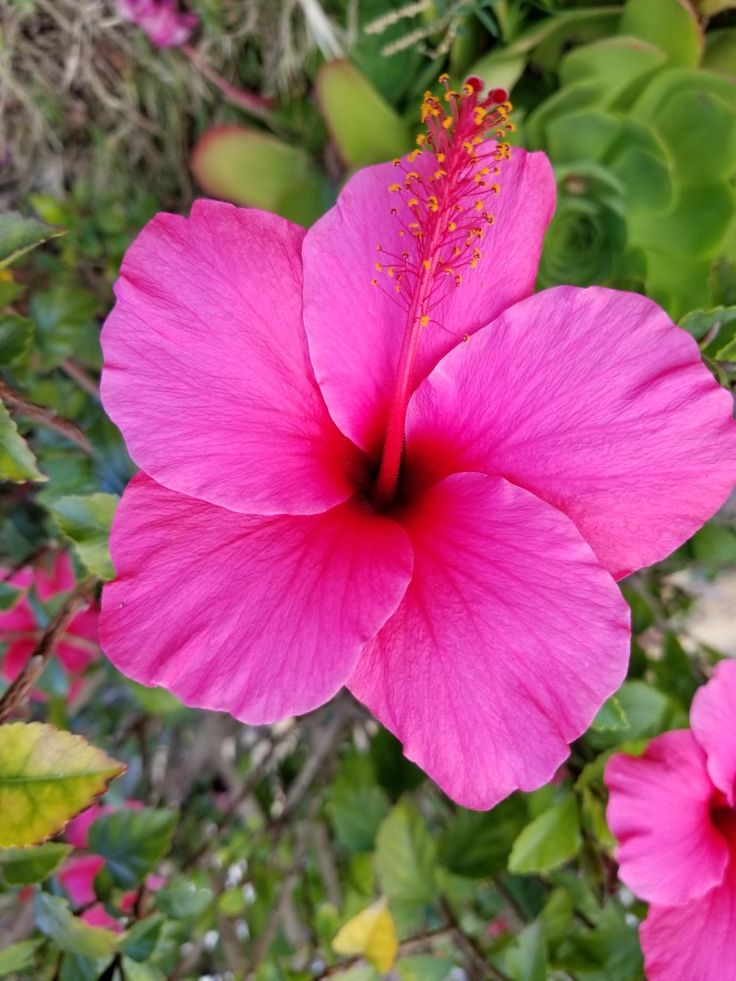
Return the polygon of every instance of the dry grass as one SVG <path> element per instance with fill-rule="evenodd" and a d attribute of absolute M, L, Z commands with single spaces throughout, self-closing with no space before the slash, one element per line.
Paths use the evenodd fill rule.
<path fill-rule="evenodd" d="M 2 0 L 0 14 L 0 208 L 17 207 L 31 190 L 57 195 L 81 178 L 92 192 L 124 196 L 133 186 L 153 191 L 160 200 L 174 204 L 186 202 L 193 190 L 187 164 L 189 150 L 196 135 L 215 119 L 242 118 L 177 50 L 156 50 L 136 27 L 120 20 L 113 0 Z M 306 89 L 305 66 L 315 47 L 331 46 L 330 54 L 339 53 L 339 32 L 323 17 L 317 0 L 220 0 L 217 23 L 210 19 L 193 43 L 207 62 L 233 84 L 246 84 L 267 94 L 301 93 Z"/>

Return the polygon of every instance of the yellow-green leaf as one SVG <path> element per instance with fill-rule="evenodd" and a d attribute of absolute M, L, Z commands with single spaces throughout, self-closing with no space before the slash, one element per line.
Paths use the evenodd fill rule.
<path fill-rule="evenodd" d="M 106 789 L 110 781 L 125 770 L 125 766 L 89 744 L 83 738 L 42 723 L 11 723 L 0 727 L 0 847 L 26 846 L 38 843 L 61 830 L 72 817 L 93 803 Z"/>
<path fill-rule="evenodd" d="M 363 957 L 379 971 L 385 973 L 391 969 L 398 949 L 396 926 L 384 898 L 362 911 L 343 925 L 332 942 L 333 949 L 340 954 Z"/>
<path fill-rule="evenodd" d="M 0 269 L 4 268 L 23 255 L 49 239 L 64 234 L 63 230 L 51 228 L 36 219 L 26 217 L 17 212 L 8 212 L 0 215 Z"/>

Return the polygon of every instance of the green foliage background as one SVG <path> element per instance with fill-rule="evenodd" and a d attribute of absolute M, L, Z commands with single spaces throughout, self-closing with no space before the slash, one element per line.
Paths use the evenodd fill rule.
<path fill-rule="evenodd" d="M 130 238 L 157 209 L 184 210 L 197 192 L 268 208 L 307 225 L 329 206 L 349 171 L 411 148 L 421 94 L 445 70 L 457 81 L 472 73 L 512 91 L 517 144 L 548 152 L 557 174 L 560 201 L 545 246 L 538 285 L 603 283 L 655 297 L 699 341 L 706 363 L 726 388 L 736 376 L 736 5 L 725 0 L 626 0 L 625 4 L 563 0 L 437 0 L 416 4 L 377 0 L 292 4 L 192 0 L 202 22 L 193 46 L 229 83 L 267 95 L 274 107 L 251 115 L 224 97 L 179 50 L 158 51 L 109 4 L 11 0 L 3 7 L 0 80 L 6 97 L 0 144 L 5 163 L 0 238 L 0 561 L 7 573 L 70 548 L 79 580 L 90 587 L 112 575 L 106 540 L 117 500 L 134 468 L 98 401 L 99 327 L 112 302 L 111 285 Z M 101 657 L 86 671 L 81 696 L 69 699 L 69 678 L 52 656 L 37 684 L 45 698 L 19 704 L 13 718 L 72 730 L 100 750 L 88 801 L 126 764 L 104 798 L 114 809 L 91 827 L 88 848 L 104 860 L 94 884 L 98 898 L 126 932 L 90 927 L 67 901 L 59 874 L 71 852 L 62 838 L 21 851 L 8 832 L 0 853 L 0 976 L 41 979 L 256 978 L 260 981 L 330 977 L 369 981 L 380 976 L 364 958 L 337 955 L 330 944 L 342 923 L 385 896 L 400 939 L 393 977 L 408 981 L 480 978 L 636 981 L 643 976 L 637 929 L 646 908 L 617 883 L 602 780 L 604 761 L 617 748 L 636 752 L 657 732 L 686 725 L 690 699 L 719 657 L 736 654 L 733 633 L 717 640 L 696 628 L 705 601 L 736 581 L 736 511 L 728 507 L 667 561 L 624 582 L 634 621 L 630 677 L 581 739 L 553 783 L 531 794 L 516 794 L 487 814 L 453 806 L 402 754 L 397 743 L 345 695 L 307 719 L 251 729 L 226 717 L 186 709 L 166 693 L 129 683 Z M 80 805 L 68 795 L 69 773 L 56 772 L 48 789 L 46 835 L 53 835 Z M 33 597 L 40 635 L 66 599 Z M 0 729 L 0 794 L 11 773 L 8 729 Z M 13 587 L 1 582 L 0 610 L 15 602 Z M 120 807 L 127 797 L 144 802 L 143 811 Z M 77 75 L 59 76 L 73 53 Z M 130 889 L 136 902 L 120 907 Z"/>

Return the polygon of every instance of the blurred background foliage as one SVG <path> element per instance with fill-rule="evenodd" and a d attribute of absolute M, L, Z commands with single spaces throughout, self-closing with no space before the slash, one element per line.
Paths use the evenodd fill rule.
<path fill-rule="evenodd" d="M 643 976 L 636 928 L 646 910 L 616 880 L 601 771 L 612 749 L 636 749 L 661 730 L 687 725 L 688 703 L 719 657 L 735 655 L 736 511 L 732 504 L 665 562 L 622 584 L 635 618 L 630 674 L 550 785 L 532 794 L 516 794 L 488 814 L 453 806 L 401 753 L 398 744 L 346 696 L 303 720 L 257 729 L 183 707 L 165 692 L 141 688 L 116 674 L 69 603 L 112 574 L 106 543 L 112 513 L 134 466 L 99 403 L 99 327 L 112 302 L 111 287 L 131 236 L 159 209 L 182 211 L 201 193 L 275 211 L 307 225 L 331 205 L 347 174 L 359 167 L 400 154 L 413 146 L 420 95 L 445 70 L 458 82 L 470 73 L 511 91 L 518 144 L 548 153 L 558 178 L 559 203 L 544 249 L 538 285 L 603 283 L 649 294 L 697 338 L 712 373 L 728 388 L 736 374 L 736 4 L 726 0 L 626 0 L 625 4 L 568 0 L 191 0 L 200 24 L 188 46 L 160 50 L 104 0 L 4 0 L 0 16 L 0 253 L 0 654 L 5 682 L 62 613 L 64 640 L 13 717 L 70 729 L 127 766 L 103 799 L 110 808 L 75 842 L 69 834 L 30 849 L 0 848 L 0 976 L 57 979 L 257 978 L 261 981 L 333 977 L 370 981 L 389 971 L 402 981 L 490 978 L 636 981 Z M 86 899 L 72 885 L 81 861 L 94 871 Z M 97 794 L 120 768 L 106 757 L 99 761 Z M 66 821 L 62 793 L 54 829 Z"/>

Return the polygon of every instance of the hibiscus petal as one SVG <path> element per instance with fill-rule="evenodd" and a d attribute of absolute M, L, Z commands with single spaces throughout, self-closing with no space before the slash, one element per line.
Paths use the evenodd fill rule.
<path fill-rule="evenodd" d="M 638 758 L 617 754 L 610 759 L 605 770 L 605 780 L 610 793 L 607 815 L 608 823 L 619 844 L 616 854 L 620 878 L 639 896 L 650 902 L 675 906 L 702 895 L 722 881 L 728 858 L 728 847 L 724 838 L 714 827 L 710 817 L 710 802 L 714 790 L 706 770 L 704 754 L 689 729 L 663 733 L 651 741 L 644 755 Z"/>
<path fill-rule="evenodd" d="M 697 900 L 678 907 L 653 906 L 639 931 L 645 960 L 645 971 L 648 981 L 736 981 L 736 859 L 731 861 L 725 881 Z"/>
<path fill-rule="evenodd" d="M 97 899 L 94 887 L 94 879 L 104 866 L 104 859 L 95 855 L 87 855 L 72 858 L 66 862 L 62 869 L 57 874 L 74 907 L 85 906 L 93 902 Z"/>
<path fill-rule="evenodd" d="M 450 353 L 415 394 L 408 411 L 408 450 L 415 469 L 425 466 L 447 472 L 473 469 L 503 476 L 564 511 L 572 519 L 606 568 L 618 577 L 663 558 L 691 535 L 723 503 L 736 479 L 736 427 L 732 420 L 732 400 L 703 365 L 695 339 L 673 325 L 661 308 L 642 296 L 599 288 L 558 287 L 538 294 L 511 308 L 468 343 Z"/>
<path fill-rule="evenodd" d="M 479 474 L 456 474 L 427 490 L 404 521 L 415 552 L 415 568 L 410 587 L 400 607 L 362 657 L 347 686 L 403 742 L 406 755 L 424 769 L 451 797 L 468 808 L 489 808 L 517 788 L 532 790 L 549 780 L 569 752 L 568 743 L 585 731 L 602 702 L 620 685 L 625 675 L 629 652 L 628 610 L 612 578 L 603 570 L 571 522 L 559 512 L 504 480 Z"/>
<path fill-rule="evenodd" d="M 415 217 L 397 195 L 387 189 L 401 174 L 389 163 L 361 169 L 345 186 L 335 206 L 309 230 L 304 241 L 304 317 L 314 371 L 331 413 L 341 430 L 362 448 L 374 452 L 385 427 L 385 415 L 395 379 L 407 312 L 390 295 L 371 285 L 378 246 L 399 254 L 403 249 L 400 220 L 407 224 Z M 483 258 L 476 271 L 468 271 L 460 287 L 454 289 L 432 314 L 443 326 L 433 325 L 425 331 L 415 369 L 415 384 L 419 383 L 446 352 L 499 314 L 506 307 L 529 295 L 534 286 L 544 233 L 555 206 L 555 181 L 546 156 L 515 149 L 510 160 L 502 164 L 501 193 L 497 198 L 487 192 L 477 194 L 495 214 L 496 221 L 483 240 Z M 436 169 L 436 158 L 425 152 L 409 168 L 426 175 Z M 389 214 L 392 207 L 398 208 L 398 216 Z"/>
<path fill-rule="evenodd" d="M 705 752 L 708 772 L 713 783 L 725 794 L 728 805 L 736 808 L 736 661 L 722 661 L 717 665 L 712 679 L 696 692 L 690 711 L 691 726 L 696 739 Z"/>
<path fill-rule="evenodd" d="M 157 481 L 174 490 L 242 512 L 273 513 L 309 513 L 322 511 L 350 497 L 353 486 L 347 475 L 356 452 L 332 424 L 309 365 L 301 313 L 302 274 L 300 252 L 303 230 L 276 216 L 213 201 L 197 201 L 189 219 L 161 213 L 147 225 L 127 252 L 116 288 L 117 302 L 102 331 L 105 362 L 101 390 L 106 410 L 121 429 L 134 460 Z"/>
<path fill-rule="evenodd" d="M 188 705 L 228 712 L 243 721 L 259 724 L 310 711 L 328 700 L 347 679 L 365 643 L 372 638 L 399 604 L 411 574 L 412 556 L 409 540 L 399 525 L 348 502 L 320 515 L 263 517 L 234 513 L 170 491 L 140 473 L 127 488 L 113 524 L 110 550 L 119 577 L 104 588 L 100 632 L 102 647 L 119 670 L 143 684 L 164 686 Z"/>

